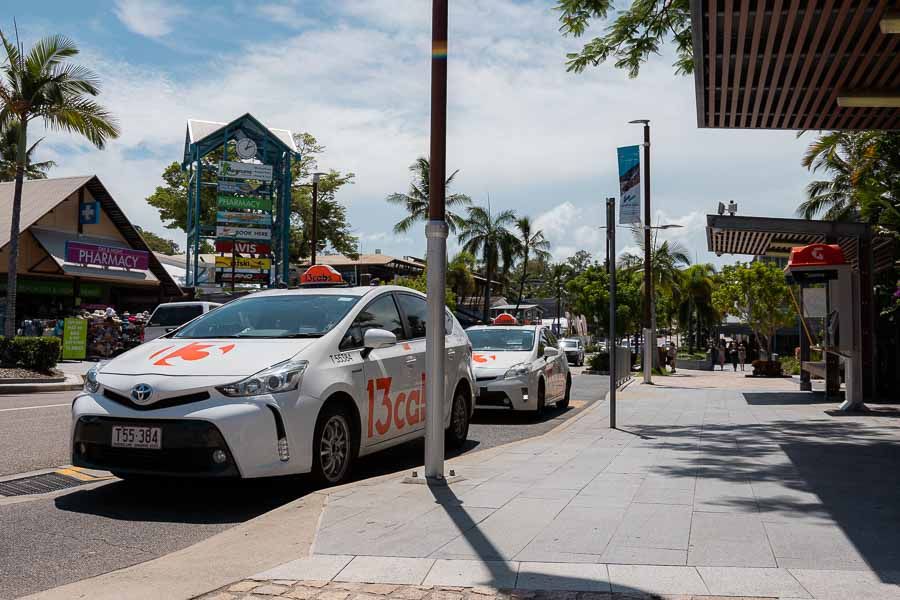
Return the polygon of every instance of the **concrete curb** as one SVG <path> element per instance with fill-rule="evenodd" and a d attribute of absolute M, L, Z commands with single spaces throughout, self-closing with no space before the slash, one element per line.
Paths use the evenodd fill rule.
<path fill-rule="evenodd" d="M 136 565 L 27 596 L 27 600 L 119 600 L 124 597 L 134 600 L 157 600 L 163 596 L 168 600 L 187 600 L 308 554 L 315 534 L 326 496 L 318 491 L 304 497 L 179 551 Z"/>
<path fill-rule="evenodd" d="M 72 374 L 67 374 L 64 378 L 46 383 L 37 383 L 33 380 L 26 383 L 4 383 L 0 384 L 0 395 L 5 395 L 44 392 L 65 391 L 73 391 L 82 389 L 83 385 L 83 380 L 80 375 Z"/>

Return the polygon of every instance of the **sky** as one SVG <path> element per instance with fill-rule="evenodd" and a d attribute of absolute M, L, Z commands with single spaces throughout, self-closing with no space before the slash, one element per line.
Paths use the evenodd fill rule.
<path fill-rule="evenodd" d="M 187 118 L 227 122 L 248 111 L 268 126 L 312 133 L 327 148 L 318 166 L 356 173 L 355 183 L 339 191 L 362 252 L 422 256 L 425 249 L 424 225 L 398 237 L 391 230 L 404 211 L 385 202 L 385 196 L 409 189 L 409 164 L 429 148 L 430 4 L 427 0 L 298 0 L 197 2 L 157 0 L 49 1 L 16 4 L 16 12 L 3 11 L 0 29 L 9 34 L 15 17 L 19 35 L 26 44 L 54 32 L 71 37 L 82 51 L 76 60 L 96 71 L 102 82 L 100 101 L 117 117 L 123 133 L 101 152 L 75 136 L 47 133 L 36 158 L 58 162 L 51 176 L 97 174 L 134 224 L 183 242 L 181 231 L 164 229 L 155 209 L 144 202 L 160 182 L 164 166 L 181 158 Z M 811 176 L 799 163 L 812 134 L 799 138 L 792 132 L 697 129 L 693 77 L 675 76 L 670 52 L 652 57 L 635 80 L 607 63 L 578 74 L 565 72 L 565 54 L 579 49 L 584 41 L 560 36 L 553 0 L 453 0 L 449 11 L 447 170 L 459 170 L 452 191 L 468 194 L 478 203 L 532 217 L 551 242 L 554 259 L 561 260 L 584 248 L 601 260 L 604 251 L 605 197 L 618 196 L 616 147 L 641 143 L 642 130 L 628 120 L 651 119 L 651 165 L 654 223 L 683 225 L 660 234 L 685 245 L 693 262 L 731 263 L 735 257 L 716 257 L 706 250 L 704 224 L 719 202 L 737 201 L 740 215 L 793 216 Z M 637 251 L 629 231 L 619 229 L 618 252 Z M 458 248 L 451 235 L 449 252 Z"/>

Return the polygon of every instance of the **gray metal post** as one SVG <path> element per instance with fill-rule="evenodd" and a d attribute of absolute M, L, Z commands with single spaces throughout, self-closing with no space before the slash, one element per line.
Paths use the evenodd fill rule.
<path fill-rule="evenodd" d="M 446 244 L 449 229 L 446 222 L 445 201 L 446 150 L 447 58 L 448 0 L 433 0 L 432 23 L 431 105 L 429 195 L 429 220 L 426 226 L 427 250 L 427 280 L 428 326 L 426 330 L 426 387 L 425 478 L 431 481 L 444 481 L 444 426 L 445 378 L 444 372 L 445 352 L 444 315 L 445 310 Z"/>
<path fill-rule="evenodd" d="M 616 279 L 615 256 L 615 231 L 616 227 L 615 214 L 615 198 L 607 198 L 607 246 L 609 253 L 609 291 L 610 295 L 609 308 L 609 321 L 608 344 L 610 381 L 609 385 L 610 403 L 610 428 L 616 428 L 616 416 L 617 364 L 618 354 L 616 341 Z"/>

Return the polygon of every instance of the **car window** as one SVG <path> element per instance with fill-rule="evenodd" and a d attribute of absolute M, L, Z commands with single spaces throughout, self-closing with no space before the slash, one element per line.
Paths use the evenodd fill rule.
<path fill-rule="evenodd" d="M 530 351 L 533 347 L 535 336 L 535 330 L 517 329 L 484 328 L 486 329 L 471 329 L 466 331 L 474 350 L 479 351 Z"/>
<path fill-rule="evenodd" d="M 545 330 L 548 344 L 554 347 L 556 347 L 558 344 L 557 338 L 554 335 L 550 330 Z"/>
<path fill-rule="evenodd" d="M 213 338 L 287 338 L 320 337 L 336 326 L 359 300 L 357 296 L 310 294 L 294 295 L 248 296 L 210 311 L 175 333 L 173 337 L 194 339 Z"/>
<path fill-rule="evenodd" d="M 197 317 L 203 313 L 203 309 L 202 305 L 197 304 L 195 305 L 161 305 L 157 307 L 148 322 L 148 326 L 159 327 L 175 327 L 180 326 Z"/>
<path fill-rule="evenodd" d="M 401 308 L 406 317 L 410 329 L 409 334 L 410 339 L 422 338 L 426 336 L 427 305 L 426 299 L 409 294 L 397 294 L 396 297 Z"/>
<path fill-rule="evenodd" d="M 393 298 L 391 294 L 384 294 L 367 305 L 357 316 L 342 340 L 340 346 L 341 350 L 363 347 L 365 332 L 371 329 L 382 329 L 393 332 L 398 340 L 405 339 L 402 323 Z"/>

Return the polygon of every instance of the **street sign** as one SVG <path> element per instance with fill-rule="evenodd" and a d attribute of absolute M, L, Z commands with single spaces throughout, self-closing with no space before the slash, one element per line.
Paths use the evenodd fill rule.
<path fill-rule="evenodd" d="M 272 180 L 273 170 L 272 165 L 268 165 L 255 163 L 248 163 L 233 161 L 221 161 L 219 164 L 219 176 L 240 179 L 254 179 L 268 182 Z"/>
<path fill-rule="evenodd" d="M 201 236 L 215 236 L 215 226 L 200 225 L 200 232 Z"/>
<path fill-rule="evenodd" d="M 267 258 L 255 258 L 238 256 L 234 258 L 234 263 L 237 270 L 249 270 L 258 271 L 263 270 L 267 271 L 271 269 L 271 259 Z M 216 268 L 232 269 L 232 256 L 216 256 L 215 261 Z"/>
<path fill-rule="evenodd" d="M 216 252 L 229 253 L 234 252 L 238 254 L 269 254 L 271 251 L 271 246 L 267 243 L 251 241 L 242 241 L 240 240 L 234 241 L 230 239 L 224 239 L 220 240 L 216 240 L 215 245 Z"/>
<path fill-rule="evenodd" d="M 216 228 L 216 238 L 229 238 L 245 240 L 270 240 L 272 234 L 271 229 L 265 228 L 255 228 L 243 226 L 218 225 Z"/>
<path fill-rule="evenodd" d="M 228 223 L 242 225 L 252 225 L 271 226 L 273 217 L 269 214 L 227 211 L 217 211 L 217 223 Z"/>
<path fill-rule="evenodd" d="M 62 359 L 70 359 L 81 360 L 86 357 L 86 352 L 87 330 L 88 320 L 71 317 L 64 319 L 63 337 L 62 344 Z"/>
<path fill-rule="evenodd" d="M 270 186 L 267 184 L 257 184 L 245 181 L 218 180 L 218 193 L 227 195 L 238 194 L 246 196 L 268 196 Z"/>
<path fill-rule="evenodd" d="M 270 278 L 269 273 L 251 272 L 253 273 L 235 273 L 234 280 L 237 283 L 268 283 Z M 215 279 L 217 283 L 228 283 L 232 282 L 232 275 L 230 271 L 224 270 L 226 271 L 217 271 Z"/>
<path fill-rule="evenodd" d="M 617 152 L 620 188 L 620 197 L 619 224 L 641 223 L 640 211 L 641 207 L 640 175 L 640 146 L 634 145 L 630 146 L 617 148 Z"/>
<path fill-rule="evenodd" d="M 219 195 L 217 198 L 217 207 L 224 210 L 245 209 L 259 210 L 271 212 L 272 208 L 272 198 L 266 198 L 246 197 Z"/>

